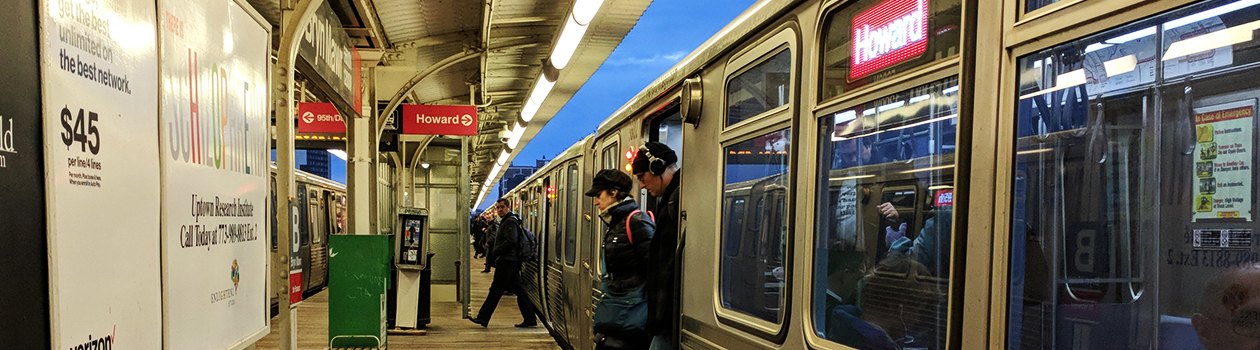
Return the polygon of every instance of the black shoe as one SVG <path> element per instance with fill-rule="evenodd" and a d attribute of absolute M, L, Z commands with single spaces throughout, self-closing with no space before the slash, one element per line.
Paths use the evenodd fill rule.
<path fill-rule="evenodd" d="M 480 325 L 484 328 L 488 328 L 488 321 L 484 321 L 474 317 L 475 318 L 470 318 L 470 321 L 476 324 Z"/>
<path fill-rule="evenodd" d="M 481 273 L 484 274 L 490 273 L 491 271 L 487 269 L 488 270 L 482 270 Z"/>
<path fill-rule="evenodd" d="M 525 322 L 518 324 L 515 325 L 515 327 L 522 328 L 527 328 L 534 327 L 538 325 L 536 321 L 532 322 Z"/>

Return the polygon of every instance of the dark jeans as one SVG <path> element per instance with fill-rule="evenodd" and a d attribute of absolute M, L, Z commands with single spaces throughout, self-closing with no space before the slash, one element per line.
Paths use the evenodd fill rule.
<path fill-rule="evenodd" d="M 533 306 L 530 302 L 528 295 L 524 289 L 520 279 L 521 263 L 513 261 L 501 261 L 496 262 L 495 267 L 494 278 L 487 297 L 477 315 L 477 319 L 489 322 L 500 299 L 505 291 L 509 291 L 516 296 L 518 305 L 525 323 L 537 323 Z"/>

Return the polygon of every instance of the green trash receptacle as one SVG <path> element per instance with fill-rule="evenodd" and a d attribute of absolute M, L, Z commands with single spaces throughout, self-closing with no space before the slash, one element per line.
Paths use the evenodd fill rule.
<path fill-rule="evenodd" d="M 329 348 L 356 347 L 386 347 L 386 300 L 390 271 L 392 250 L 389 235 L 329 235 Z"/>

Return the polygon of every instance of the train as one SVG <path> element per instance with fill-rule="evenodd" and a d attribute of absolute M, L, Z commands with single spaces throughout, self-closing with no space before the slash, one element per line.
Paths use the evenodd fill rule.
<path fill-rule="evenodd" d="M 328 285 L 329 268 L 328 235 L 344 234 L 346 229 L 346 202 L 347 194 L 345 185 L 314 174 L 296 169 L 294 179 L 297 196 L 294 210 L 300 219 L 296 223 L 298 231 L 292 237 L 292 244 L 284 246 L 291 248 L 290 270 L 300 272 L 302 298 L 304 299 L 321 291 Z M 271 192 L 271 213 L 277 212 L 276 177 L 276 167 L 274 162 L 271 166 L 270 188 Z M 279 249 L 276 217 L 272 214 L 271 231 L 271 250 L 274 255 Z M 272 317 L 278 312 L 278 304 L 275 293 L 271 295 Z"/>
<path fill-rule="evenodd" d="M 1236 299 L 1244 277 L 1260 280 L 1260 245 L 1254 242 L 1255 175 L 1256 115 L 1260 103 L 1260 61 L 1260 1 L 977 1 L 1010 10 L 965 14 L 960 0 L 767 0 L 755 4 L 608 117 L 594 133 L 582 138 L 504 196 L 539 239 L 537 260 L 524 263 L 523 282 L 546 327 L 565 349 L 593 349 L 592 315 L 600 294 L 602 223 L 590 198 L 581 195 L 599 169 L 624 169 L 645 141 L 665 142 L 680 155 L 681 349 L 936 349 L 991 348 L 1052 349 L 1240 348 L 1260 334 L 1251 304 Z M 636 200 L 648 210 L 656 210 L 646 191 L 636 189 Z"/>

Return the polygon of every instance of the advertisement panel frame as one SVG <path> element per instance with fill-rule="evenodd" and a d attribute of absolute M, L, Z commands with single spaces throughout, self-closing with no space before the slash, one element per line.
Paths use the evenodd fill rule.
<path fill-rule="evenodd" d="M 260 327 L 250 332 L 225 348 L 234 350 L 246 349 L 270 333 L 270 298 L 274 292 L 271 285 L 272 269 L 270 238 L 272 213 L 270 205 L 271 197 L 270 191 L 264 189 L 270 185 L 271 167 L 267 157 L 263 157 L 263 163 L 255 164 L 253 170 L 262 172 L 259 182 L 263 184 L 263 196 L 261 201 L 252 204 L 256 211 L 254 219 L 261 225 L 255 230 L 256 238 L 263 243 L 258 243 L 263 265 L 263 301 L 256 311 L 261 317 L 263 321 Z M 169 294 L 171 287 L 170 264 L 168 260 L 172 252 L 167 249 L 167 242 L 170 238 L 168 203 L 174 211 L 186 206 L 186 201 L 170 203 L 166 201 L 168 193 L 167 168 L 168 159 L 167 148 L 164 143 L 161 157 L 163 165 L 162 170 L 163 205 L 162 210 L 163 224 L 161 232 L 162 263 L 163 343 L 164 348 L 172 348 L 173 339 L 171 323 L 172 313 Z M 229 7 L 235 5 L 256 24 L 266 34 L 264 39 L 266 51 L 270 52 L 273 31 L 271 25 L 252 5 L 243 0 L 234 0 L 223 5 Z M 262 103 L 259 107 L 269 115 L 272 110 L 272 65 L 269 60 L 264 63 L 261 73 L 263 84 L 258 86 L 261 97 L 258 102 Z M 168 48 L 163 45 L 163 35 L 169 35 L 163 23 L 159 23 L 157 39 L 159 57 L 163 56 Z M 167 21 L 169 1 L 157 1 L 159 21 Z M 167 111 L 165 95 L 160 95 L 159 100 L 159 115 L 165 116 Z M 159 68 L 163 73 L 170 62 L 161 62 Z M 271 136 L 270 131 L 264 131 L 268 142 L 263 145 L 269 144 Z M 269 130 L 270 122 L 263 124 L 264 130 Z M 164 139 L 168 136 L 160 132 L 160 137 Z M 268 153 L 271 147 L 264 146 Z M 235 259 L 232 268 L 236 269 Z"/>

